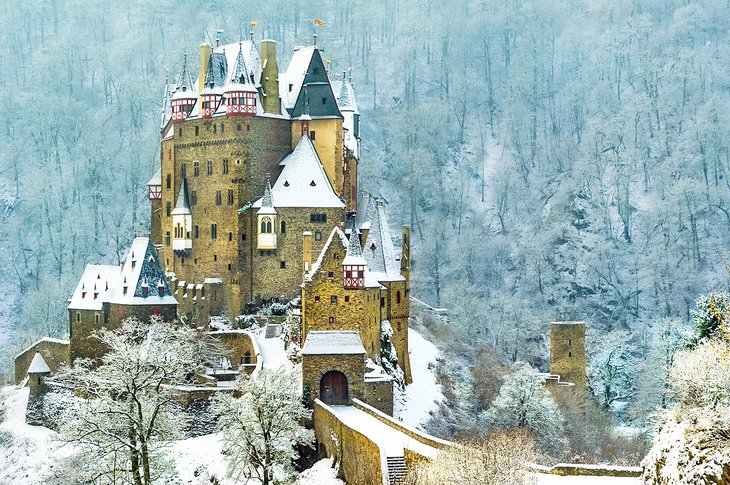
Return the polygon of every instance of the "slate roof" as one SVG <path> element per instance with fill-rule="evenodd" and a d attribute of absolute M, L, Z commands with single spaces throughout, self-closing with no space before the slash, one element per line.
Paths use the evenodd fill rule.
<path fill-rule="evenodd" d="M 355 331 L 312 331 L 307 334 L 305 343 L 302 351 L 302 355 L 356 355 L 365 354 L 365 350 L 362 344 L 359 333 Z"/>
<path fill-rule="evenodd" d="M 329 207 L 344 208 L 345 204 L 336 194 L 333 189 L 311 140 L 304 135 L 298 143 L 293 152 L 280 163 L 285 166 L 271 190 L 274 207 L 303 207 L 322 208 Z M 263 196 L 253 204 L 254 208 L 262 207 L 263 201 Z"/>
<path fill-rule="evenodd" d="M 346 255 L 343 261 L 343 265 L 366 265 L 367 263 L 363 255 L 360 245 L 359 231 L 357 230 L 354 217 L 350 219 L 349 225 L 350 233 L 346 254 Z"/>
<path fill-rule="evenodd" d="M 394 246 L 387 218 L 385 203 L 382 199 L 377 199 L 368 193 L 360 197 L 358 207 L 362 209 L 362 217 L 356 217 L 356 222 L 361 230 L 369 230 L 363 246 L 363 254 L 370 270 L 379 281 L 400 281 L 404 279 L 400 272 L 398 253 Z"/>
<path fill-rule="evenodd" d="M 176 305 L 177 302 L 170 291 L 166 277 L 150 239 L 145 237 L 137 237 L 133 242 L 126 256 L 123 266 L 88 264 L 69 302 L 68 309 L 73 310 L 101 310 L 104 303 L 110 303 L 132 305 Z M 160 286 L 164 287 L 161 294 L 159 290 Z M 124 286 L 128 287 L 125 294 Z M 147 296 L 144 295 L 147 288 Z"/>
<path fill-rule="evenodd" d="M 301 86 L 307 86 L 307 94 L 309 98 L 308 114 L 312 119 L 335 118 L 342 118 L 327 72 L 319 50 L 315 48 L 313 52 Z M 303 90 L 301 90 L 290 112 L 291 118 L 297 118 L 304 114 L 304 101 Z"/>

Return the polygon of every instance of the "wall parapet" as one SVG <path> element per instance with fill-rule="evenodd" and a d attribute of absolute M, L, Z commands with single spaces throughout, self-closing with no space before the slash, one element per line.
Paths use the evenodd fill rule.
<path fill-rule="evenodd" d="M 609 465 L 574 464 L 560 463 L 550 467 L 534 464 L 529 465 L 534 471 L 542 474 L 546 474 L 564 476 L 594 476 L 617 477 L 640 477 L 642 473 L 642 467 L 617 466 Z"/>
<path fill-rule="evenodd" d="M 432 436 L 410 427 L 358 399 L 352 399 L 353 406 L 363 411 L 391 427 L 403 433 L 413 439 L 421 443 L 437 449 L 441 449 L 448 446 L 453 446 L 452 442 Z"/>
<path fill-rule="evenodd" d="M 365 435 L 344 424 L 330 407 L 319 399 L 315 399 L 313 415 L 315 434 L 318 443 L 325 448 L 328 457 L 334 457 L 340 465 L 340 471 L 346 483 L 353 485 L 372 485 L 377 484 L 388 485 L 387 460 L 385 453 L 381 450 L 380 446 Z"/>

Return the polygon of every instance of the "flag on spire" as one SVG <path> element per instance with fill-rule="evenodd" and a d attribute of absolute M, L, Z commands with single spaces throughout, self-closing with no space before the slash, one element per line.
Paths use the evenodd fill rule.
<path fill-rule="evenodd" d="M 252 27 L 254 27 L 259 23 L 256 21 L 251 21 L 249 25 Z"/>
<path fill-rule="evenodd" d="M 323 20 L 319 19 L 314 19 L 313 24 L 318 27 L 323 28 L 324 22 L 323 24 Z"/>

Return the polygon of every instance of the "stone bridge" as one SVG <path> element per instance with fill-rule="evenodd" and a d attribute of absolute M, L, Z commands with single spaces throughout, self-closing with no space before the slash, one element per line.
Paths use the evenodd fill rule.
<path fill-rule="evenodd" d="M 321 452 L 339 464 L 341 477 L 350 485 L 393 485 L 401 483 L 409 467 L 419 460 L 435 458 L 441 448 L 451 445 L 450 442 L 436 438 L 406 426 L 358 399 L 353 399 L 351 406 L 328 405 L 316 398 L 314 405 L 314 425 L 315 433 Z"/>

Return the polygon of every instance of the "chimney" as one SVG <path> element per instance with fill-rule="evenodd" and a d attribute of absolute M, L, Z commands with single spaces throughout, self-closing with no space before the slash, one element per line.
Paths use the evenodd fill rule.
<path fill-rule="evenodd" d="M 261 47 L 262 68 L 261 81 L 261 85 L 264 95 L 263 104 L 264 112 L 274 114 L 281 114 L 281 105 L 279 93 L 278 67 L 276 57 L 276 41 L 272 40 L 261 40 Z"/>
<path fill-rule="evenodd" d="M 197 91 L 200 97 L 203 89 L 209 63 L 211 57 L 212 49 L 210 43 L 204 43 L 200 45 L 199 52 L 200 63 L 199 66 L 199 74 L 197 82 Z M 198 101 L 202 104 L 202 100 Z"/>
<path fill-rule="evenodd" d="M 312 251 L 313 239 L 311 231 L 303 231 L 303 268 L 305 273 L 311 271 L 312 265 Z"/>

